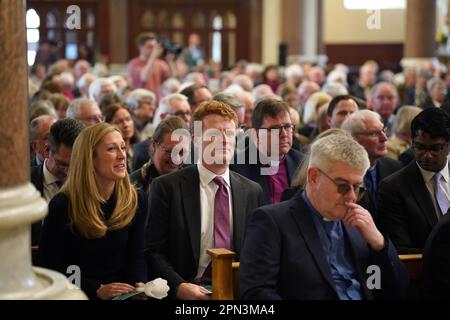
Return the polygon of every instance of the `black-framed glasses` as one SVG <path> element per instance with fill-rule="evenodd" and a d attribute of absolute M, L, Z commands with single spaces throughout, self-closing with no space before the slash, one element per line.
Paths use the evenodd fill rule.
<path fill-rule="evenodd" d="M 342 195 L 343 195 L 347 194 L 352 188 L 355 193 L 357 197 L 357 201 L 359 201 L 363 196 L 366 189 L 362 183 L 352 184 L 354 185 L 344 182 L 338 182 L 327 174 L 322 170 L 318 168 L 316 169 L 320 172 L 336 185 L 337 188 L 337 192 Z"/>
<path fill-rule="evenodd" d="M 192 114 L 193 113 L 189 110 L 190 111 L 177 111 L 173 113 L 167 113 L 174 116 L 182 117 L 185 116 L 191 116 Z"/>
<path fill-rule="evenodd" d="M 387 131 L 387 129 L 388 128 L 384 127 L 382 129 L 370 131 L 365 131 L 353 133 L 353 135 L 361 135 L 369 137 L 378 137 L 382 136 L 382 134 L 386 135 Z"/>
<path fill-rule="evenodd" d="M 273 132 L 277 132 L 274 130 L 278 130 L 278 134 L 281 134 L 283 129 L 287 132 L 292 132 L 294 125 L 292 124 L 283 124 L 279 125 L 276 125 L 269 127 L 266 128 L 262 127 L 258 129 L 263 129 L 267 130 L 272 133 Z"/>
<path fill-rule="evenodd" d="M 95 115 L 88 116 L 82 117 L 77 117 L 77 120 L 84 121 L 88 121 L 93 123 L 97 123 L 104 122 L 106 117 L 101 114 L 97 114 Z"/>
<path fill-rule="evenodd" d="M 448 144 L 449 143 L 444 143 L 428 145 L 424 145 L 416 142 L 412 144 L 411 148 L 418 153 L 424 153 L 429 151 L 430 153 L 435 154 L 436 154 L 443 150 Z"/>
<path fill-rule="evenodd" d="M 172 155 L 173 148 L 169 150 L 161 144 L 160 143 L 156 143 L 164 152 L 166 156 L 170 158 Z M 177 155 L 181 157 L 181 158 L 183 157 L 185 152 L 184 148 L 181 148 L 178 153 Z"/>

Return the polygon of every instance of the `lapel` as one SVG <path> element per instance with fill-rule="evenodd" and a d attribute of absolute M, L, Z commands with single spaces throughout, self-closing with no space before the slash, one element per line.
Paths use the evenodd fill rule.
<path fill-rule="evenodd" d="M 246 192 L 238 187 L 240 186 L 239 181 L 240 179 L 238 175 L 231 171 L 230 172 L 230 179 L 232 200 L 233 224 L 233 250 L 237 252 L 238 256 L 239 256 L 240 249 L 242 246 L 245 229 L 246 209 L 247 208 L 245 200 L 246 196 Z"/>
<path fill-rule="evenodd" d="M 353 264 L 359 281 L 360 282 L 361 292 L 366 299 L 373 299 L 373 296 L 366 286 L 366 272 L 367 260 L 361 258 L 364 257 L 364 252 L 368 250 L 367 247 L 367 243 L 364 241 L 362 241 L 360 233 L 354 228 L 348 227 L 343 221 L 342 224 L 345 236 L 351 252 L 353 260 Z"/>
<path fill-rule="evenodd" d="M 201 223 L 200 186 L 199 188 L 200 181 L 197 166 L 196 164 L 185 169 L 185 173 L 182 177 L 180 184 L 180 187 L 182 196 L 181 198 L 183 202 L 182 206 L 189 235 L 194 256 L 194 260 L 197 264 L 199 260 L 200 245 Z"/>
<path fill-rule="evenodd" d="M 286 156 L 286 167 L 288 178 L 289 185 L 290 185 L 292 177 L 294 176 L 294 174 L 299 166 L 299 163 L 302 161 L 298 162 L 296 160 L 292 155 L 293 151 L 294 152 L 292 148 Z"/>
<path fill-rule="evenodd" d="M 259 184 L 261 187 L 263 191 L 263 203 L 266 204 L 271 204 L 270 193 L 268 179 L 268 175 L 262 175 L 261 172 L 262 167 L 259 161 L 258 164 L 252 165 L 250 165 L 251 177 L 250 179 Z"/>
<path fill-rule="evenodd" d="M 297 193 L 295 197 L 291 200 L 290 213 L 296 223 L 302 237 L 322 275 L 335 293 L 336 289 L 332 278 L 330 268 L 325 256 L 321 245 L 319 236 L 313 221 L 309 214 L 309 210 L 302 197 L 302 193 Z"/>
<path fill-rule="evenodd" d="M 415 161 L 413 161 L 405 168 L 407 182 L 406 184 L 409 188 L 415 200 L 423 214 L 426 218 L 431 228 L 437 223 L 437 216 L 435 211 L 433 202 L 422 175 Z"/>

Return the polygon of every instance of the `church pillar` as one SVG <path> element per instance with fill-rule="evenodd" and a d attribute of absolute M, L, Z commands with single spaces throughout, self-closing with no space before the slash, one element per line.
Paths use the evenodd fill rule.
<path fill-rule="evenodd" d="M 68 290 L 70 283 L 60 274 L 49 270 L 38 268 L 32 268 L 31 259 L 31 223 L 40 220 L 45 216 L 47 209 L 46 203 L 41 197 L 39 193 L 29 181 L 29 162 L 27 87 L 27 74 L 25 26 L 25 0 L 1 0 L 0 5 L 0 143 L 0 214 L 0 300 L 9 299 L 32 299 L 81 298 L 85 297 L 81 290 Z"/>
<path fill-rule="evenodd" d="M 436 26 L 436 0 L 429 0 L 425 1 L 421 0 L 407 0 L 406 17 L 406 32 L 404 50 L 404 57 L 401 62 L 402 66 L 405 68 L 411 68 L 416 66 L 425 62 L 431 62 L 436 59 L 436 42 L 435 38 Z"/>
<path fill-rule="evenodd" d="M 323 64 L 326 63 L 326 56 L 324 55 L 323 34 L 323 0 L 282 0 L 281 7 L 281 41 L 287 44 L 288 48 L 288 62 L 299 60 L 303 62 L 307 62 Z"/>

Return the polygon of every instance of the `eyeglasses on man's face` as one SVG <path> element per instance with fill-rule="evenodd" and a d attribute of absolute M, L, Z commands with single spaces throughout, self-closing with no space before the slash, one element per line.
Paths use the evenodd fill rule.
<path fill-rule="evenodd" d="M 342 195 L 346 195 L 352 189 L 357 197 L 357 201 L 358 201 L 363 197 L 365 190 L 365 188 L 362 183 L 353 184 L 353 185 L 346 182 L 338 182 L 334 179 L 328 175 L 322 170 L 318 168 L 317 169 L 317 170 L 335 184 L 337 188 L 337 192 Z"/>
<path fill-rule="evenodd" d="M 271 134 L 277 132 L 281 135 L 283 128 L 286 132 L 291 133 L 294 127 L 294 125 L 292 124 L 282 124 L 280 125 L 276 125 L 268 127 L 262 127 L 258 129 L 263 129 L 268 130 Z M 279 131 L 276 131 L 277 130 Z"/>
<path fill-rule="evenodd" d="M 385 127 L 381 128 L 383 129 L 368 131 L 364 131 L 353 133 L 353 135 L 360 135 L 369 137 L 373 137 L 377 138 L 387 134 L 387 128 Z"/>
<path fill-rule="evenodd" d="M 180 117 L 187 116 L 191 116 L 192 114 L 192 112 L 190 111 L 175 111 L 177 112 L 169 113 L 167 114 Z"/>
<path fill-rule="evenodd" d="M 448 144 L 448 143 L 433 144 L 429 145 L 424 145 L 420 143 L 414 142 L 411 147 L 412 147 L 413 150 L 418 153 L 424 153 L 429 152 L 434 155 L 435 155 L 442 151 Z"/>
<path fill-rule="evenodd" d="M 162 150 L 163 150 L 165 155 L 169 158 L 172 156 L 173 147 L 172 149 L 169 149 L 165 147 L 161 144 L 160 143 L 156 143 L 161 149 Z M 185 152 L 184 148 L 181 148 L 178 153 L 177 155 L 183 158 Z"/>
<path fill-rule="evenodd" d="M 82 117 L 80 117 L 76 118 L 81 121 L 84 121 L 92 123 L 98 123 L 103 122 L 105 121 L 105 117 L 103 115 L 100 114 Z"/>

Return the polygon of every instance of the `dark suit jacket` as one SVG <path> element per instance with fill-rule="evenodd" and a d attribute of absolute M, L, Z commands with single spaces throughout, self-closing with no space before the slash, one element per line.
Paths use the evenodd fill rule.
<path fill-rule="evenodd" d="M 40 164 L 42 165 L 32 167 L 31 170 L 30 174 L 31 182 L 35 187 L 41 194 L 42 198 L 43 196 L 43 165 L 45 164 Z M 32 224 L 32 246 L 39 245 L 39 244 L 42 227 L 42 221 L 39 221 Z"/>
<path fill-rule="evenodd" d="M 261 170 L 262 166 L 260 162 L 253 164 L 249 164 L 247 156 L 245 164 L 236 164 L 230 165 L 230 169 L 240 174 L 249 179 L 258 183 L 261 187 L 263 191 L 264 196 L 263 200 L 263 204 L 271 204 L 268 176 L 266 175 L 261 175 Z M 286 167 L 288 178 L 289 186 L 296 171 L 304 157 L 304 154 L 292 148 L 286 156 Z"/>
<path fill-rule="evenodd" d="M 168 280 L 172 295 L 181 282 L 193 281 L 197 273 L 200 250 L 201 224 L 200 181 L 197 165 L 193 165 L 174 173 L 161 176 L 153 181 L 151 195 L 146 249 L 149 269 L 152 277 L 161 277 Z M 247 218 L 254 209 L 261 205 L 262 199 L 262 192 L 259 185 L 231 171 L 230 178 L 232 198 L 233 224 L 233 231 L 232 250 L 236 252 L 238 260 L 244 238 L 244 234 Z"/>
<path fill-rule="evenodd" d="M 408 165 L 411 161 L 415 160 L 415 156 L 413 150 L 410 148 L 409 148 L 401 154 L 400 155 L 398 159 L 399 161 L 403 163 L 404 166 Z"/>
<path fill-rule="evenodd" d="M 291 200 L 260 208 L 252 215 L 247 228 L 246 239 L 241 255 L 239 274 L 241 297 L 245 299 L 274 300 L 279 299 L 305 299 L 309 300 L 338 299 L 330 268 L 323 250 L 316 227 L 301 193 L 297 193 Z M 379 252 L 373 251 L 355 228 L 343 224 L 344 232 L 353 253 L 353 260 L 357 277 L 361 285 L 361 292 L 364 299 L 383 298 L 388 299 L 403 298 L 408 282 L 406 272 L 393 245 L 387 239 L 387 246 Z M 368 276 L 367 269 L 369 265 L 376 265 L 380 267 L 381 277 L 381 290 L 369 290 L 366 285 Z"/>
<path fill-rule="evenodd" d="M 423 257 L 423 270 L 424 298 L 431 299 L 450 299 L 450 215 L 448 212 L 438 223 L 433 229 L 425 245 Z"/>
<path fill-rule="evenodd" d="M 420 107 L 425 110 L 426 109 L 436 107 L 436 106 L 433 102 L 431 98 L 432 97 L 427 96 L 426 100 L 424 102 Z"/>
<path fill-rule="evenodd" d="M 434 207 L 431 196 L 426 186 L 420 171 L 415 161 L 382 181 L 378 190 L 379 197 L 378 202 L 378 209 L 380 229 L 388 235 L 400 253 L 421 253 L 427 239 L 433 227 L 438 221 L 437 214 Z"/>
<path fill-rule="evenodd" d="M 383 157 L 376 161 L 377 178 L 376 180 L 378 185 L 377 190 L 380 183 L 383 179 L 395 172 L 399 170 L 403 167 L 402 163 L 396 160 L 391 159 L 387 157 Z M 376 223 L 378 222 L 377 205 L 376 206 L 377 198 L 377 194 L 373 198 L 367 190 L 362 199 L 357 203 L 359 204 L 370 212 L 373 218 Z"/>
<path fill-rule="evenodd" d="M 139 143 L 133 145 L 135 154 L 134 157 L 134 170 L 137 170 L 141 168 L 144 164 L 148 162 L 150 158 L 149 147 L 150 140 L 148 139 L 147 139 Z"/>

